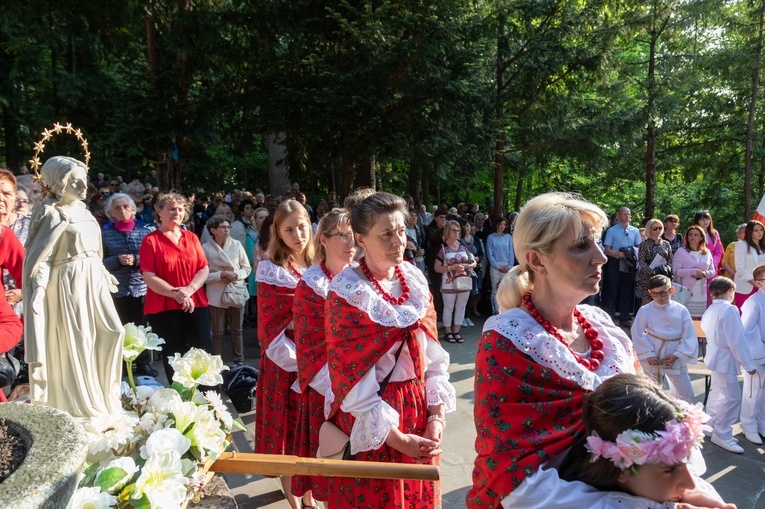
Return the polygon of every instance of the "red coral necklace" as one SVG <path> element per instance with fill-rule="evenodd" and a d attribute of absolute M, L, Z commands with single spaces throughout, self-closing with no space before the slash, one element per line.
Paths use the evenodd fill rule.
<path fill-rule="evenodd" d="M 371 273 L 364 258 L 359 259 L 359 266 L 364 274 L 375 287 L 382 296 L 384 300 L 389 302 L 394 305 L 402 305 L 410 298 L 410 289 L 402 272 L 398 265 L 394 267 L 394 272 L 402 287 L 402 295 L 399 297 L 394 297 L 388 292 L 383 289 L 379 282 Z"/>
<path fill-rule="evenodd" d="M 297 279 L 301 279 L 302 277 L 302 273 L 298 271 L 292 263 L 288 261 L 288 266 L 291 271 L 296 277 Z"/>
<path fill-rule="evenodd" d="M 323 272 L 331 283 L 333 277 L 332 275 L 327 268 L 323 259 L 320 264 L 320 266 Z"/>
<path fill-rule="evenodd" d="M 526 292 L 523 296 L 523 301 L 531 316 L 549 333 L 555 337 L 564 345 L 568 348 L 582 366 L 591 371 L 597 371 L 601 362 L 605 356 L 602 350 L 604 345 L 603 341 L 599 337 L 599 332 L 593 328 L 586 318 L 580 313 L 578 309 L 574 308 L 573 315 L 584 331 L 585 337 L 589 340 L 591 351 L 589 359 L 578 352 L 573 351 L 563 338 L 558 329 L 547 320 L 544 317 L 535 306 L 532 300 L 531 292 Z"/>

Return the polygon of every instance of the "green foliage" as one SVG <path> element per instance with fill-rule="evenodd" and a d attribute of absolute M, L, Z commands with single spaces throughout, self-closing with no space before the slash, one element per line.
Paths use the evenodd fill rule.
<path fill-rule="evenodd" d="M 264 137 L 281 131 L 287 134 L 287 164 L 290 178 L 300 182 L 313 203 L 343 182 L 343 169 L 374 159 L 378 182 L 385 190 L 405 194 L 427 187 L 426 203 L 474 201 L 488 207 L 492 200 L 495 140 L 499 131 L 505 135 L 503 195 L 510 205 L 549 189 L 578 190 L 610 211 L 627 203 L 638 218 L 650 199 L 655 201 L 655 215 L 677 212 L 686 226 L 695 208 L 710 208 L 725 237 L 744 218 L 744 168 L 747 110 L 755 70 L 761 2 L 565 0 L 432 1 L 396 0 L 168 0 L 86 3 L 69 0 L 10 0 L 0 3 L 0 158 L 14 168 L 28 159 L 41 130 L 58 120 L 82 127 L 93 149 L 92 171 L 144 177 L 173 144 L 178 147 L 184 187 L 268 189 L 268 160 Z M 648 125 L 656 126 L 656 188 L 654 197 L 646 196 L 646 134 Z M 756 205 L 765 185 L 763 134 L 760 126 L 755 138 L 752 200 Z M 54 139 L 49 150 L 80 154 L 76 144 Z M 755 125 L 764 125 L 758 109 Z"/>

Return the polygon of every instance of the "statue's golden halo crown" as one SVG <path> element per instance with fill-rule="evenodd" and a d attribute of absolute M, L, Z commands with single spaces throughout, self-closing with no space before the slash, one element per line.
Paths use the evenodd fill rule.
<path fill-rule="evenodd" d="M 45 184 L 39 170 L 41 165 L 40 156 L 44 151 L 45 143 L 49 141 L 55 133 L 56 135 L 64 133 L 73 134 L 80 142 L 84 151 L 84 163 L 87 169 L 91 155 L 88 146 L 88 142 L 84 137 L 80 129 L 75 129 L 71 123 L 62 124 L 56 121 L 52 129 L 45 129 L 42 134 L 43 136 L 40 141 L 36 142 L 34 146 L 34 156 L 29 162 L 34 172 L 34 180 L 41 185 L 43 189 L 47 194 L 51 191 Z"/>

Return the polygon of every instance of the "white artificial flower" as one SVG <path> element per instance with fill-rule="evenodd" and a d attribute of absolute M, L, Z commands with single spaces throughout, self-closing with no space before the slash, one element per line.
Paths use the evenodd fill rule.
<path fill-rule="evenodd" d="M 84 487 L 76 490 L 73 495 L 68 504 L 66 509 L 108 509 L 116 504 L 116 497 L 106 492 L 102 492 L 99 487 Z"/>
<path fill-rule="evenodd" d="M 135 492 L 132 496 L 133 499 L 140 499 L 144 494 L 148 498 L 152 509 L 176 509 L 181 506 L 186 497 L 188 480 L 181 471 L 182 462 L 176 450 L 168 448 L 168 450 L 149 456 L 135 485 Z"/>
<path fill-rule="evenodd" d="M 146 406 L 147 410 L 152 410 L 161 413 L 171 413 L 176 405 L 183 403 L 179 393 L 175 390 L 170 388 L 158 388 L 151 396 L 148 401 Z"/>
<path fill-rule="evenodd" d="M 213 412 L 205 406 L 198 406 L 190 402 L 185 402 L 176 407 L 173 416 L 175 420 L 174 427 L 191 440 L 192 447 L 196 447 L 206 456 L 205 451 L 212 451 L 217 455 L 225 448 L 226 434 L 221 430 L 219 422 L 215 418 Z"/>
<path fill-rule="evenodd" d="M 165 428 L 172 423 L 172 419 L 168 423 L 168 415 L 154 412 L 147 412 L 140 417 L 139 424 L 140 427 L 147 435 Z"/>
<path fill-rule="evenodd" d="M 90 454 L 95 455 L 101 452 L 115 451 L 118 450 L 130 442 L 136 431 L 136 426 L 138 423 L 138 419 L 135 413 L 127 412 L 128 413 L 111 415 L 107 414 L 100 414 L 89 419 L 84 422 L 84 426 L 88 436 L 88 449 Z"/>
<path fill-rule="evenodd" d="M 200 385 L 214 386 L 222 383 L 221 371 L 229 369 L 228 367 L 223 365 L 220 355 L 211 355 L 201 349 L 191 348 L 185 355 L 181 356 L 177 352 L 173 357 L 168 360 L 175 372 L 173 376 L 173 381 L 177 382 L 187 389 L 193 389 Z"/>
<path fill-rule="evenodd" d="M 109 489 L 109 493 L 117 493 L 131 480 L 133 476 L 139 469 L 133 458 L 129 456 L 117 458 L 110 462 L 103 468 L 98 471 L 96 478 L 104 471 L 111 468 L 118 468 L 124 471 L 125 473 L 124 477 L 116 483 Z"/>
<path fill-rule="evenodd" d="M 141 447 L 140 453 L 142 458 L 147 459 L 151 456 L 171 449 L 177 451 L 180 457 L 187 452 L 191 445 L 191 440 L 181 434 L 181 432 L 174 428 L 166 428 L 152 433 L 148 438 L 145 445 Z"/>
<path fill-rule="evenodd" d="M 213 391 L 207 391 L 203 394 L 214 411 L 217 419 L 223 423 L 226 431 L 230 431 L 233 424 L 233 418 L 217 392 Z"/>
<path fill-rule="evenodd" d="M 124 326 L 125 332 L 123 344 L 123 359 L 128 362 L 133 362 L 144 350 L 161 350 L 160 345 L 165 343 L 164 339 L 160 338 L 155 334 L 151 332 L 151 327 L 143 326 L 137 326 L 131 322 Z"/>
<path fill-rule="evenodd" d="M 136 387 L 135 393 L 128 383 L 122 380 L 121 385 L 121 391 L 122 395 L 130 399 L 132 405 L 141 404 L 139 405 L 144 405 L 147 401 L 159 387 L 155 386 L 141 385 Z"/>

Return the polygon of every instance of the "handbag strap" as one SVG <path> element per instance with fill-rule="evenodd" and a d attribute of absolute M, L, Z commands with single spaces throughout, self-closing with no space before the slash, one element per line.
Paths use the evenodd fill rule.
<path fill-rule="evenodd" d="M 395 355 L 394 364 L 390 371 L 380 384 L 380 387 L 378 391 L 378 396 L 382 397 L 383 392 L 385 390 L 394 370 L 406 340 L 403 340 Z"/>

